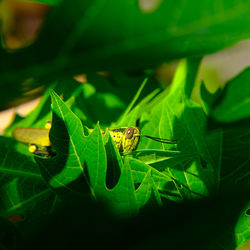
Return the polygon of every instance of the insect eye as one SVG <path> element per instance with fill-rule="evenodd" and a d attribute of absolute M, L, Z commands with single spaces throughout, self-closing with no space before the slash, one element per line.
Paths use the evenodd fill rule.
<path fill-rule="evenodd" d="M 126 135 L 125 133 L 126 139 L 131 139 L 133 137 L 134 133 L 134 128 L 130 127 L 126 130 Z"/>

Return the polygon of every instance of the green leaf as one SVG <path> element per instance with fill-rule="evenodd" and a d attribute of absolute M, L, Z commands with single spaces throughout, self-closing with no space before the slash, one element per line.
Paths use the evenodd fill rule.
<path fill-rule="evenodd" d="M 124 113 L 127 106 L 131 101 L 131 99 L 134 95 L 137 90 L 139 84 L 141 84 L 145 74 L 141 74 L 138 76 L 130 76 L 126 74 L 118 73 L 113 73 L 106 76 L 91 73 L 86 77 L 90 83 L 86 83 L 82 85 L 82 90 L 77 96 L 75 102 L 72 107 L 72 111 L 79 117 L 86 126 L 93 128 L 98 121 L 100 122 L 100 126 L 103 128 L 115 126 L 126 126 L 125 122 L 113 122 L 118 119 L 121 120 L 120 116 Z M 148 87 L 144 89 L 138 98 L 139 100 L 149 93 L 155 87 L 157 83 L 155 80 L 151 79 Z M 122 116 L 126 118 L 128 116 L 124 115 Z M 132 124 L 128 125 L 131 126 Z"/>
<path fill-rule="evenodd" d="M 51 187 L 60 195 L 64 196 L 68 194 L 82 194 L 86 193 L 86 188 L 97 200 L 105 200 L 116 212 L 128 214 L 133 214 L 138 212 L 140 206 L 145 205 L 149 197 L 150 188 L 144 186 L 154 188 L 146 175 L 141 184 L 141 189 L 135 192 L 130 163 L 127 159 L 123 165 L 113 141 L 109 138 L 109 134 L 105 136 L 106 146 L 105 150 L 102 134 L 98 125 L 90 135 L 86 137 L 84 136 L 83 129 L 81 122 L 54 92 L 51 92 L 53 112 L 52 126 L 50 135 L 52 144 L 56 151 L 56 156 L 47 158 L 35 158 L 40 166 L 41 173 Z M 107 185 L 108 173 L 110 176 L 110 163 L 120 171 L 120 175 L 115 176 L 115 182 Z M 107 160 L 109 160 L 109 170 L 107 167 Z"/>
<path fill-rule="evenodd" d="M 67 191 L 75 193 L 73 182 L 79 178 L 83 178 L 84 174 L 84 162 L 85 158 L 80 156 L 86 147 L 85 138 L 81 121 L 77 118 L 55 92 L 51 91 L 52 107 L 53 112 L 52 125 L 50 136 L 51 143 L 56 152 L 56 156 L 48 158 L 35 158 L 39 165 L 42 175 L 52 188 L 59 189 L 57 193 L 67 195 Z M 80 186 L 84 186 L 84 182 L 75 184 L 78 189 L 80 184 Z M 72 187 L 66 185 L 72 183 Z M 64 187 L 62 193 L 60 187 Z M 86 190 L 86 183 L 85 188 Z"/>
<path fill-rule="evenodd" d="M 249 229 L 250 221 L 250 201 L 244 208 L 239 218 L 235 228 L 235 233 L 236 243 L 237 247 L 240 247 L 244 245 L 250 238 L 250 227 Z"/>
<path fill-rule="evenodd" d="M 121 174 L 121 170 L 123 167 L 123 163 L 119 153 L 118 150 L 115 150 L 116 147 L 113 140 L 108 131 L 107 129 L 104 138 L 104 144 L 106 153 L 107 161 L 106 183 L 106 185 L 108 189 L 112 189 L 117 183 L 119 179 Z"/>
<path fill-rule="evenodd" d="M 159 87 L 158 89 L 156 89 L 141 100 L 133 109 L 128 112 L 122 114 L 118 121 L 112 123 L 111 126 L 112 127 L 128 126 L 135 126 L 139 125 L 137 123 L 140 118 L 145 111 L 149 109 L 154 99 L 157 99 L 157 95 L 158 95 L 160 91 Z M 137 90 L 140 91 L 140 90 L 141 89 Z M 135 95 L 134 99 L 136 97 Z M 131 104 L 133 101 L 132 99 L 132 101 Z"/>
<path fill-rule="evenodd" d="M 143 82 L 138 90 L 136 94 L 124 112 L 120 119 L 121 120 L 117 122 L 120 124 L 123 124 L 124 127 L 125 124 L 125 120 L 127 120 L 127 117 L 129 113 L 130 113 L 132 109 L 135 105 L 135 104 L 139 98 L 148 80 L 148 78 L 145 78 Z M 129 126 L 136 125 L 134 124 L 130 124 L 132 125 L 127 125 Z"/>
<path fill-rule="evenodd" d="M 146 205 L 149 201 L 151 204 L 153 200 L 159 206 L 163 205 L 162 204 L 162 199 L 159 191 L 161 183 L 163 185 L 165 185 L 168 180 L 169 182 L 169 178 L 166 176 L 162 175 L 144 163 L 135 159 L 131 158 L 125 158 L 125 162 L 126 164 L 126 160 L 130 164 L 133 174 L 133 179 L 135 182 L 135 176 L 137 179 L 135 183 L 135 184 L 139 185 L 136 190 L 136 194 L 137 206 L 140 208 Z M 138 178 L 138 174 L 144 173 L 144 175 L 143 179 Z M 159 180 L 161 180 L 160 184 Z"/>
<path fill-rule="evenodd" d="M 187 154 L 183 154 L 182 152 L 167 150 L 153 150 L 148 149 L 144 150 L 140 150 L 124 153 L 122 154 L 125 156 L 131 156 L 143 162 L 152 166 L 156 169 L 160 171 L 162 171 L 166 169 L 167 168 L 174 168 L 174 167 L 182 162 L 187 160 L 187 159 L 191 156 Z"/>
<path fill-rule="evenodd" d="M 143 113 L 141 117 L 140 122 L 142 124 L 141 129 L 142 134 L 149 135 L 154 137 L 170 139 L 177 139 L 179 145 L 181 141 L 184 133 L 185 135 L 185 129 L 181 120 L 179 123 L 179 120 L 184 108 L 183 99 L 187 96 L 188 98 L 191 94 L 192 88 L 195 81 L 195 77 L 199 66 L 200 59 L 193 59 L 189 61 L 183 60 L 180 64 L 175 75 L 175 77 L 171 86 L 171 91 L 167 90 L 161 94 L 166 95 L 147 111 Z M 145 149 L 149 148 L 154 149 L 160 149 L 165 148 L 169 149 L 174 148 L 173 145 L 164 145 L 146 138 L 141 138 L 141 142 L 138 149 Z M 155 128 L 155 124 L 159 124 L 159 126 Z"/>
<path fill-rule="evenodd" d="M 229 123 L 238 121 L 242 119 L 249 118 L 250 116 L 250 93 L 249 84 L 250 72 L 250 68 L 247 68 L 236 77 L 229 81 L 226 86 L 223 90 L 221 96 L 217 100 L 217 101 L 213 106 L 212 110 L 211 115 L 214 120 L 218 122 Z"/>
<path fill-rule="evenodd" d="M 243 126 L 235 126 L 232 128 L 224 129 L 223 134 L 222 162 L 221 175 L 221 189 L 226 192 L 232 188 L 236 190 L 246 191 L 250 189 L 250 182 L 249 178 L 250 172 L 249 166 L 250 136 L 250 130 L 248 125 Z"/>
<path fill-rule="evenodd" d="M 112 208 L 117 212 L 124 213 L 124 212 L 129 214 L 137 212 L 136 201 L 134 192 L 134 188 L 131 175 L 131 171 L 129 165 L 122 166 L 121 171 L 120 177 L 116 185 L 112 189 L 108 189 L 106 186 L 107 159 L 102 137 L 98 124 L 94 131 L 89 135 L 88 146 L 86 149 L 85 154 L 88 155 L 86 162 L 90 184 L 92 188 L 92 192 L 95 197 L 100 200 L 108 201 L 108 205 Z M 114 146 L 114 144 L 110 144 L 113 145 L 113 151 L 117 150 Z M 114 152 L 115 156 L 118 154 Z"/>
<path fill-rule="evenodd" d="M 146 112 L 142 114 L 139 125 L 141 129 L 140 133 L 156 137 L 177 140 L 177 145 L 170 145 L 152 141 L 146 138 L 141 138 L 138 149 L 152 149 L 179 150 L 184 157 L 178 163 L 178 156 L 175 165 L 167 165 L 168 161 L 164 162 L 159 166 L 171 174 L 177 185 L 184 196 L 189 198 L 192 193 L 196 198 L 198 194 L 206 196 L 217 191 L 219 186 L 219 182 L 221 146 L 222 135 L 219 131 L 213 134 L 206 135 L 206 117 L 201 107 L 189 99 L 194 85 L 195 79 L 199 64 L 199 59 L 195 59 L 181 62 L 178 68 L 169 94 L 154 106 L 151 108 L 150 112 Z M 159 124 L 158 128 L 154 124 Z M 150 165 L 154 166 L 154 163 Z"/>
<path fill-rule="evenodd" d="M 190 88 L 192 89 L 195 81 L 195 77 L 197 70 L 197 62 L 188 61 L 186 67 L 184 64 L 177 70 L 173 85 L 173 87 L 167 100 L 168 106 L 171 111 L 175 113 L 180 120 L 177 124 L 173 123 L 173 130 L 177 130 L 176 135 L 180 134 L 177 129 L 178 124 L 182 123 L 182 131 L 185 130 L 184 137 L 177 137 L 179 150 L 189 151 L 193 152 L 195 161 L 189 166 L 184 167 L 184 172 L 183 181 L 181 185 L 189 187 L 193 186 L 193 191 L 198 193 L 200 192 L 206 195 L 211 192 L 217 192 L 219 184 L 220 160 L 221 144 L 221 137 L 220 132 L 212 135 L 206 135 L 206 117 L 201 107 L 197 104 L 190 100 L 191 92 Z M 213 139 L 214 145 L 209 142 Z"/>
<path fill-rule="evenodd" d="M 86 149 L 85 154 L 89 156 L 86 159 L 86 163 L 88 170 L 88 175 L 90 180 L 90 184 L 92 188 L 92 192 L 97 199 L 101 200 L 108 201 L 108 206 L 112 208 L 115 213 L 124 214 L 133 214 L 138 212 L 141 206 L 145 205 L 150 197 L 151 191 L 153 187 L 152 181 L 149 175 L 146 175 L 142 181 L 139 188 L 135 191 L 133 179 L 131 169 L 132 165 L 131 160 L 126 158 L 124 164 L 122 164 L 121 160 L 113 141 L 108 140 L 109 148 L 109 152 L 116 156 L 117 160 L 108 158 L 108 163 L 107 160 L 105 150 L 102 139 L 102 135 L 100 131 L 97 126 L 95 130 L 89 135 L 88 140 L 88 146 Z M 118 162 L 119 167 L 120 171 L 120 175 L 118 181 L 116 181 L 116 185 L 111 188 L 107 188 L 107 163 L 110 164 L 110 160 Z M 145 164 L 140 162 L 136 164 Z"/>
<path fill-rule="evenodd" d="M 81 94 L 76 98 L 76 102 L 72 108 L 79 117 L 87 126 L 92 127 L 96 124 L 97 121 L 100 121 L 104 127 L 109 125 L 113 120 L 120 116 L 121 112 L 125 109 L 126 105 L 120 98 L 111 92 L 107 91 L 103 93 L 97 92 L 98 88 L 97 89 L 92 85 L 88 83 L 83 84 Z"/>
<path fill-rule="evenodd" d="M 144 163 L 133 158 L 126 158 L 124 159 L 129 159 L 131 166 L 134 184 L 136 188 L 140 188 L 142 183 L 145 182 L 144 186 L 148 184 L 148 188 L 149 196 L 153 194 L 155 199 L 154 199 L 158 205 L 162 205 L 162 199 L 165 199 L 177 201 L 180 200 L 180 195 L 174 184 L 173 180 L 170 175 L 164 172 L 161 172 L 154 168 Z M 151 187 L 153 190 L 153 192 L 151 192 Z"/>
<path fill-rule="evenodd" d="M 1 136 L 0 138 L 1 142 L 0 145 L 1 149 L 0 152 L 1 158 L 0 156 L 1 162 L 0 160 L 1 168 L 1 177 L 2 185 L 5 180 L 5 178 L 22 176 L 24 177 L 33 179 L 37 181 L 42 181 L 41 178 L 39 170 L 32 157 L 30 153 L 29 154 L 25 153 L 27 152 L 27 146 L 16 142 L 16 141 L 10 138 L 6 138 Z"/>
<path fill-rule="evenodd" d="M 124 103 L 129 104 L 138 90 L 139 86 L 141 85 L 145 78 L 149 77 L 149 74 L 147 74 L 143 71 L 135 72 L 136 73 L 130 72 L 131 73 L 116 72 L 96 73 L 88 72 L 87 77 L 88 82 L 95 86 L 97 93 L 111 93 L 119 98 L 123 104 Z M 143 91 L 147 94 L 151 93 L 159 83 L 151 78 L 151 77 L 146 89 L 145 87 Z M 144 96 L 142 94 L 139 99 Z"/>

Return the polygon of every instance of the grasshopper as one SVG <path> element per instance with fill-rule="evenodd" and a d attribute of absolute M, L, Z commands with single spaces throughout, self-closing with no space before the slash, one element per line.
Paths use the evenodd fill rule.
<path fill-rule="evenodd" d="M 23 143 L 29 144 L 29 151 L 37 155 L 46 156 L 51 156 L 56 152 L 54 152 L 49 138 L 49 134 L 51 123 L 47 123 L 46 126 L 48 128 L 26 128 L 20 127 L 16 128 L 13 132 L 13 137 L 17 140 Z M 128 152 L 136 150 L 139 142 L 140 137 L 145 137 L 149 139 L 163 143 L 172 144 L 176 144 L 176 140 L 171 140 L 159 138 L 141 134 L 138 127 L 119 127 L 121 128 L 109 129 L 108 130 L 111 135 L 119 152 Z M 105 130 L 101 130 L 102 134 L 105 135 Z M 90 128 L 90 132 L 94 131 Z"/>

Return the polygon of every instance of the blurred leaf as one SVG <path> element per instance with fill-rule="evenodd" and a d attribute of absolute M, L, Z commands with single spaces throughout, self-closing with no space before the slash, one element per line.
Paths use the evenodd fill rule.
<path fill-rule="evenodd" d="M 222 162 L 220 187 L 225 193 L 232 189 L 239 190 L 239 192 L 249 190 L 250 186 L 249 176 L 250 172 L 249 165 L 249 153 L 250 149 L 249 136 L 250 133 L 248 119 L 249 121 L 248 100 L 250 93 L 248 89 L 248 81 L 249 69 L 247 68 L 236 77 L 228 82 L 222 93 L 214 104 L 211 109 L 211 116 L 209 122 L 209 126 L 212 123 L 214 129 L 218 129 L 218 127 L 223 127 L 223 134 L 222 153 L 221 158 Z"/>
<path fill-rule="evenodd" d="M 105 76 L 104 75 L 89 73 L 87 77 L 89 83 L 83 84 L 82 89 L 82 93 L 76 98 L 76 102 L 72 109 L 77 116 L 81 119 L 86 126 L 93 128 L 99 120 L 101 128 L 112 127 L 114 126 L 117 127 L 119 122 L 113 122 L 118 119 L 121 120 L 121 116 L 124 112 L 127 106 L 131 101 L 132 98 L 138 90 L 139 86 L 143 80 L 146 74 L 139 74 L 139 76 L 130 76 L 126 74 L 118 73 L 117 72 L 110 74 L 110 73 Z M 152 91 L 158 83 L 155 80 L 151 79 L 150 84 L 137 99 L 142 99 L 146 95 Z M 125 124 L 121 121 L 119 126 L 125 126 Z"/>
<path fill-rule="evenodd" d="M 134 97 L 122 115 L 120 119 L 120 121 L 118 121 L 118 123 L 123 124 L 126 122 L 123 120 L 127 120 L 127 116 L 135 105 L 135 104 L 138 100 L 148 80 L 148 78 L 145 78 L 140 87 L 136 93 Z M 130 124 L 132 125 L 128 125 L 128 126 L 135 125 L 137 124 Z"/>
<path fill-rule="evenodd" d="M 250 145 L 249 137 L 250 133 L 249 126 L 249 101 L 248 101 L 250 94 L 248 86 L 249 79 L 249 68 L 247 68 L 237 76 L 228 82 L 219 96 L 214 94 L 210 97 L 214 100 L 209 104 L 210 113 L 209 128 L 216 132 L 218 128 L 223 129 L 222 138 L 223 140 L 221 154 L 221 169 L 220 190 L 224 193 L 236 192 L 245 194 L 245 200 L 249 201 L 250 180 L 249 157 Z M 246 242 L 249 237 L 249 231 L 248 229 L 249 225 L 247 213 L 249 206 L 243 209 L 241 215 L 235 228 L 235 236 L 237 247 L 241 246 Z M 242 208 L 239 203 L 239 208 Z"/>
<path fill-rule="evenodd" d="M 5 131 L 4 135 L 7 136 L 12 136 L 12 132 L 18 127 L 29 127 L 34 126 L 34 124 L 38 121 L 45 115 L 50 112 L 50 105 L 49 92 L 49 88 L 44 94 L 36 108 L 32 111 L 25 117 L 21 117 L 17 114 L 15 114 L 15 118 L 8 128 L 6 128 Z M 42 127 L 45 125 L 46 121 L 45 122 Z M 52 85 L 51 87 L 55 86 L 56 85 Z"/>
<path fill-rule="evenodd" d="M 55 89 L 62 98 L 69 102 L 69 99 L 73 96 L 77 96 L 77 92 L 78 94 L 81 85 L 73 79 L 68 78 L 61 80 L 51 84 L 50 85 L 43 95 L 39 103 L 35 108 L 35 109 L 28 113 L 25 117 L 21 117 L 16 113 L 13 122 L 5 129 L 4 136 L 12 136 L 12 133 L 16 127 L 27 127 L 44 128 L 47 121 L 51 121 L 52 117 L 51 106 L 51 101 L 49 93 L 50 89 Z"/>
<path fill-rule="evenodd" d="M 0 217 L 0 248 L 4 250 L 14 250 L 23 248 L 23 245 L 21 240 L 21 236 L 14 224 L 12 223 L 6 219 Z"/>
<path fill-rule="evenodd" d="M 1 150 L 0 149 L 1 158 L 0 156 L 1 162 L 1 178 L 0 178 L 2 185 L 4 184 L 6 180 L 12 180 L 14 176 L 15 177 L 24 176 L 35 180 L 39 182 L 40 181 L 42 182 L 39 170 L 32 157 L 31 158 L 32 154 L 28 153 L 27 146 L 16 142 L 16 141 L 10 138 L 6 138 L 1 136 L 0 138 L 1 142 L 0 144 Z"/>
<path fill-rule="evenodd" d="M 138 90 L 138 91 L 132 100 L 129 105 L 129 109 L 127 108 L 121 115 L 119 119 L 111 124 L 111 127 L 132 126 L 138 126 L 138 122 L 143 113 L 150 109 L 150 105 L 151 106 L 153 101 L 160 95 L 160 88 L 156 89 L 152 92 L 146 96 L 134 107 L 133 104 L 137 102 L 137 94 L 138 94 L 142 91 L 141 87 L 143 86 L 143 82 L 141 86 Z"/>
<path fill-rule="evenodd" d="M 57 5 L 63 0 L 30 0 L 30 1 L 43 3 L 44 4 L 53 5 Z"/>
<path fill-rule="evenodd" d="M 36 231 L 38 227 L 44 223 L 53 206 L 54 195 L 45 184 L 42 178 L 38 167 L 30 153 L 28 154 L 27 147 L 9 138 L 0 137 L 0 198 L 0 215 L 5 218 L 11 221 L 15 216 L 17 226 L 23 233 L 25 238 Z"/>
<path fill-rule="evenodd" d="M 200 87 L 200 92 L 204 107 L 207 114 L 211 113 L 210 112 L 210 110 L 213 104 L 216 100 L 220 94 L 221 93 L 221 89 L 217 89 L 215 93 L 211 93 L 207 90 L 206 86 L 203 81 Z"/>
<path fill-rule="evenodd" d="M 249 86 L 250 72 L 250 68 L 247 68 L 236 77 L 231 80 L 227 83 L 220 96 L 217 100 L 213 107 L 211 115 L 213 119 L 218 122 L 229 123 L 235 122 L 245 118 L 250 118 L 250 90 Z"/>
<path fill-rule="evenodd" d="M 91 84 L 87 83 L 82 86 L 82 91 L 76 99 L 76 101 L 72 108 L 78 117 L 88 126 L 93 128 L 93 127 L 98 121 L 102 122 L 103 127 L 107 126 L 111 123 L 113 119 L 115 119 L 120 116 L 121 112 L 125 109 L 126 105 L 120 98 L 111 92 L 102 93 L 98 92 L 96 88 Z"/>
<path fill-rule="evenodd" d="M 250 146 L 250 129 L 248 125 L 244 126 L 236 126 L 233 128 L 224 129 L 223 136 L 222 160 L 221 179 L 221 189 L 226 191 L 232 188 L 237 190 L 246 191 L 250 189 L 250 180 L 249 178 L 250 174 L 250 170 L 249 166 L 250 162 L 249 156 Z"/>
<path fill-rule="evenodd" d="M 147 86 L 144 90 L 142 94 L 139 98 L 140 99 L 145 96 L 144 92 L 147 94 L 151 93 L 155 88 L 159 86 L 158 82 L 152 77 L 152 74 L 146 73 L 143 71 L 138 72 L 129 72 L 125 73 L 121 72 L 110 72 L 96 73 L 88 72 L 87 77 L 88 82 L 92 84 L 96 89 L 96 93 L 111 93 L 119 98 L 123 103 L 129 104 L 138 90 L 140 85 L 142 84 L 145 78 L 149 78 Z"/>
<path fill-rule="evenodd" d="M 240 40 L 249 38 L 249 11 L 250 3 L 245 0 L 236 1 L 230 0 L 220 0 L 215 3 L 211 0 L 202 1 L 192 0 L 187 4 L 183 1 L 177 3 L 170 0 L 163 2 L 148 12 L 136 1 L 107 1 L 103 0 L 87 1 L 75 0 L 73 5 L 71 0 L 64 0 L 57 6 L 52 7 L 47 16 L 42 29 L 34 44 L 11 54 L 1 49 L 0 72 L 1 88 L 13 90 L 8 96 L 9 101 L 28 91 L 43 85 L 59 76 L 72 75 L 84 72 L 126 70 L 139 70 L 152 67 L 166 60 L 171 60 L 184 57 L 199 56 L 214 52 L 231 45 Z M 7 100 L 3 94 L 0 97 L 2 109 L 6 104 Z"/>
<path fill-rule="evenodd" d="M 249 229 L 250 221 L 250 201 L 244 208 L 239 218 L 235 228 L 235 235 L 237 247 L 243 246 L 243 244 L 247 242 L 250 238 L 250 227 Z"/>

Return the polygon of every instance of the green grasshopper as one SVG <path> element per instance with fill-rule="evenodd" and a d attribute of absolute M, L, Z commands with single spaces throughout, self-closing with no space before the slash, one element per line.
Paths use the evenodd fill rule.
<path fill-rule="evenodd" d="M 50 139 L 49 140 L 50 123 L 47 123 L 46 126 L 48 128 L 27 128 L 19 127 L 15 129 L 13 133 L 13 137 L 17 140 L 24 143 L 29 144 L 29 151 L 37 155 L 46 156 L 51 156 L 55 153 L 52 149 Z M 176 140 L 171 140 L 159 138 L 141 134 L 138 127 L 121 127 L 114 129 L 108 129 L 108 130 L 112 137 L 119 152 L 128 152 L 133 151 L 137 148 L 139 141 L 139 137 L 145 137 L 158 142 L 170 144 L 176 144 Z M 102 134 L 105 135 L 105 130 L 101 130 Z M 90 128 L 90 132 L 94 131 Z"/>

